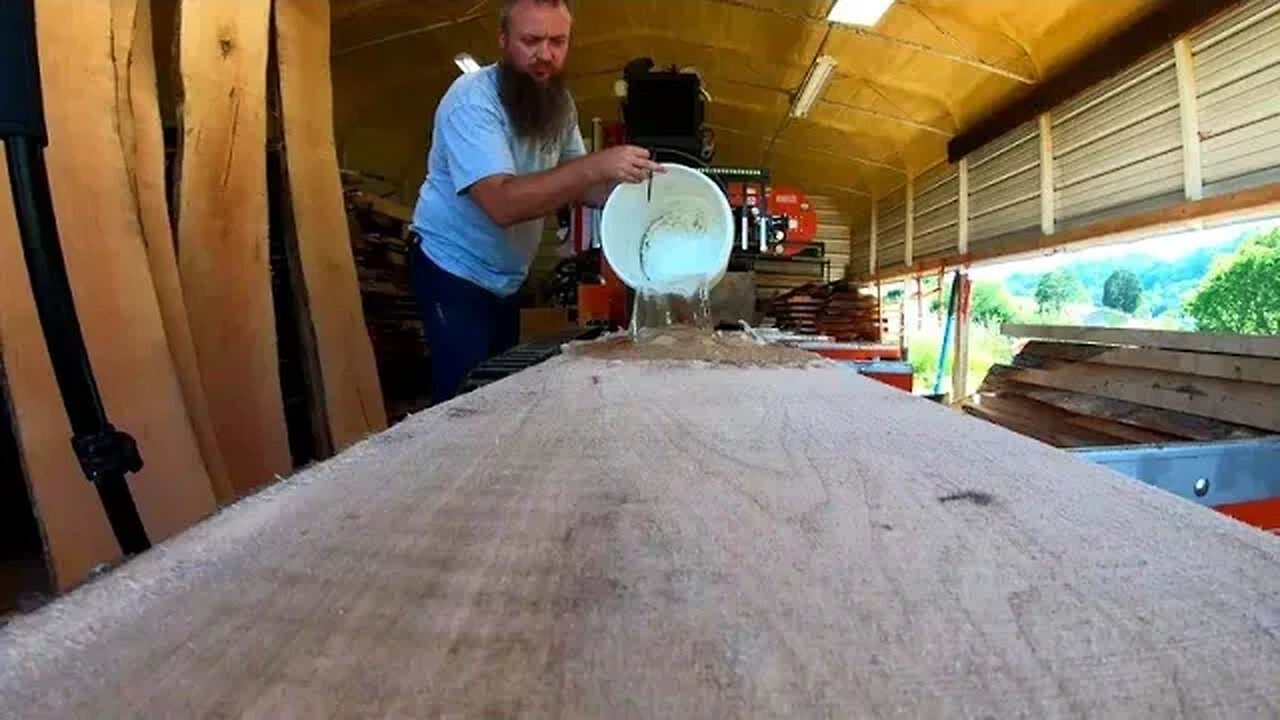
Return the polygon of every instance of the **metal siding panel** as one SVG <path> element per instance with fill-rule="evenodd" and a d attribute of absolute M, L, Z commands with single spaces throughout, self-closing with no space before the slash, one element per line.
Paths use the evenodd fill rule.
<path fill-rule="evenodd" d="M 1029 142 L 1038 137 L 1038 121 L 1031 121 L 1010 131 L 975 151 L 970 157 L 970 167 L 971 171 L 987 162 L 993 158 L 1016 147 Z"/>
<path fill-rule="evenodd" d="M 972 238 L 978 238 L 976 242 L 971 239 L 971 245 L 978 245 L 983 241 L 1013 231 L 1034 228 L 1038 229 L 1040 224 L 1040 203 L 1038 193 L 1033 196 L 1014 203 L 997 212 L 971 219 L 970 224 Z"/>
<path fill-rule="evenodd" d="M 1181 190 L 1183 186 L 1182 168 L 1183 158 L 1180 147 L 1167 152 L 1074 186 L 1056 191 L 1059 218 L 1064 220 L 1083 216 L 1104 209 L 1123 205 Z"/>
<path fill-rule="evenodd" d="M 1211 24 L 1193 38 L 1197 75 L 1204 178 L 1206 185 L 1215 185 L 1218 192 L 1240 188 L 1238 183 L 1226 183 L 1238 177 L 1248 184 L 1265 181 L 1270 171 L 1280 168 L 1280 3 L 1271 2 L 1252 2 Z"/>
<path fill-rule="evenodd" d="M 1276 115 L 1267 120 L 1205 140 L 1202 144 L 1205 183 L 1213 183 L 1254 172 L 1280 168 L 1280 115 Z"/>
<path fill-rule="evenodd" d="M 1176 67 L 1171 46 L 1156 53 L 1051 113 L 1054 156 L 1055 219 L 1061 223 L 1095 212 L 1162 195 L 1183 186 L 1182 144 Z"/>

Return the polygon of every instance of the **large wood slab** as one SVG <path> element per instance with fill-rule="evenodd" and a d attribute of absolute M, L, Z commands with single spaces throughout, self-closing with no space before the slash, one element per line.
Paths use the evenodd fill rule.
<path fill-rule="evenodd" d="M 47 350 L 32 293 L 15 216 L 3 144 L 0 144 L 0 387 L 0 402 L 9 402 L 24 478 L 4 480 L 26 483 L 45 546 L 46 561 L 56 587 L 62 591 L 78 585 L 98 564 L 116 562 L 122 555 L 93 486 L 85 480 L 70 443 L 72 433 Z"/>
<path fill-rule="evenodd" d="M 266 81 L 271 0 L 191 0 L 178 6 L 182 136 L 178 221 L 178 256 L 183 290 L 210 413 L 233 489 L 242 494 L 290 471 L 291 465 L 280 385 L 268 246 L 266 180 Z"/>
<path fill-rule="evenodd" d="M 91 585 L 0 631 L 0 714 L 26 717 L 792 717 L 1271 717 L 1280 711 L 1280 540 L 1027 439 L 835 368 L 735 368 L 576 358 L 560 358 L 418 416 L 230 509 Z"/>
<path fill-rule="evenodd" d="M 320 375 L 311 385 L 318 406 L 322 408 L 332 448 L 341 450 L 372 433 L 386 428 L 386 414 L 371 341 L 365 323 L 341 184 L 334 138 L 332 85 L 329 64 L 330 13 L 328 0 L 276 0 L 274 7 L 277 57 L 288 186 L 293 225 L 291 254 L 301 269 L 303 322 L 307 326 L 303 346 L 315 355 Z"/>
<path fill-rule="evenodd" d="M 1007 324 L 1002 327 L 1002 334 L 1010 337 L 1109 344 L 1169 349 L 1191 352 L 1214 353 L 1272 358 L 1280 358 L 1280 336 L 1224 334 L 1118 328 L 1040 325 Z"/>
<path fill-rule="evenodd" d="M 215 495 L 219 501 L 230 501 L 234 495 L 212 423 L 203 386 L 180 280 L 165 181 L 165 152 L 159 104 L 150 0 L 111 0 L 113 53 L 116 76 L 116 108 L 127 173 L 136 199 L 138 216 L 166 335 L 186 406 Z"/>
<path fill-rule="evenodd" d="M 79 320 L 92 366 L 109 419 L 137 439 L 146 467 L 128 480 L 148 534 L 156 541 L 190 526 L 215 508 L 213 491 L 185 405 L 178 374 L 171 355 L 139 219 L 139 208 L 127 168 L 116 107 L 117 91 L 111 3 L 85 3 L 74 0 L 38 0 L 36 10 L 45 109 L 50 138 L 47 156 L 52 200 Z M 41 400 L 54 405 L 56 395 Z"/>

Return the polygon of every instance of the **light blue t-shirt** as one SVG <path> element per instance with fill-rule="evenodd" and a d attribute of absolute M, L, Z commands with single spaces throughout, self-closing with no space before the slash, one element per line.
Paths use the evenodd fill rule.
<path fill-rule="evenodd" d="M 439 103 L 428 161 L 428 176 L 421 188 L 411 227 L 422 239 L 423 252 L 441 268 L 503 297 L 514 295 L 525 280 L 542 235 L 543 219 L 531 221 L 504 230 L 492 221 L 467 192 L 476 182 L 499 174 L 524 175 L 545 171 L 586 153 L 575 109 L 561 138 L 546 143 L 517 136 L 499 97 L 497 67 L 492 65 L 457 79 Z"/>

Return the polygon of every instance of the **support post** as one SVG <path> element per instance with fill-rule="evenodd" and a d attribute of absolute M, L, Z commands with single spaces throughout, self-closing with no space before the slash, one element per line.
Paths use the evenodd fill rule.
<path fill-rule="evenodd" d="M 969 188 L 968 163 L 967 158 L 960 158 L 958 172 L 958 251 L 961 256 L 968 255 L 969 237 Z"/>
<path fill-rule="evenodd" d="M 1043 234 L 1048 235 L 1055 233 L 1055 203 L 1053 157 L 1052 126 L 1050 113 L 1043 113 L 1039 117 L 1041 186 L 1041 228 Z"/>
<path fill-rule="evenodd" d="M 1196 80 L 1195 75 L 1194 59 L 1188 39 L 1184 37 L 1177 40 L 1173 46 L 1175 56 L 1179 95 L 1184 171 L 1184 187 L 1185 197 L 1189 200 L 1198 200 L 1203 198 L 1203 173 Z"/>
<path fill-rule="evenodd" d="M 955 355 L 952 371 L 952 404 L 962 403 L 968 396 L 969 343 L 971 324 L 971 303 L 972 281 L 967 270 L 962 270 L 957 275 L 958 288 L 955 334 Z"/>
<path fill-rule="evenodd" d="M 913 253 L 914 229 L 914 182 L 912 177 L 908 176 L 906 183 L 905 196 L 904 254 L 904 265 L 908 267 L 912 266 L 914 261 Z"/>
<path fill-rule="evenodd" d="M 873 196 L 871 200 L 871 211 L 869 237 L 869 271 L 873 276 L 878 274 L 878 204 L 877 199 Z"/>

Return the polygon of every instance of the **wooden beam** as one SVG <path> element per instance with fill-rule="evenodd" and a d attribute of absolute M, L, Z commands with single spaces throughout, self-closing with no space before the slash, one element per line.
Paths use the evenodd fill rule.
<path fill-rule="evenodd" d="M 1235 382 L 1141 369 L 1076 363 L 1053 363 L 1046 369 L 1021 369 L 1011 374 L 1011 379 L 1031 385 L 1085 393 L 1197 415 L 1280 433 L 1280 391 L 1274 386 Z"/>
<path fill-rule="evenodd" d="M 1192 352 L 1240 355 L 1269 358 L 1280 358 L 1280 336 L 1218 334 L 1132 329 L 1042 325 L 1007 324 L 1002 327 L 1002 334 L 1009 337 L 1096 343 L 1115 345 L 1159 348 Z"/>
<path fill-rule="evenodd" d="M 1027 344 L 1020 354 L 1075 362 L 1084 361 L 1096 364 L 1142 368 L 1246 382 L 1280 385 L 1280 360 L 1264 358 L 1144 348 L 1114 347 L 1103 345 L 1034 341 Z"/>
<path fill-rule="evenodd" d="M 1006 103 L 948 143 L 948 158 L 954 162 L 1014 129 L 1055 108 L 1078 94 L 1103 81 L 1221 13 L 1239 4 L 1242 0 L 1204 0 L 1200 2 L 1154 2 L 1150 13 L 1095 47 L 1035 87 Z"/>
<path fill-rule="evenodd" d="M 1037 400 L 1077 415 L 1091 417 L 1157 432 L 1182 439 L 1207 442 L 1255 438 L 1266 434 L 1260 430 L 1195 415 L 1084 393 L 1046 388 L 1014 381 L 1010 378 L 1019 368 L 996 364 L 992 367 L 984 381 L 980 391 L 1017 395 Z"/>
<path fill-rule="evenodd" d="M 959 403 L 969 396 L 968 378 L 969 374 L 969 346 L 972 322 L 970 309 L 972 280 L 966 271 L 961 271 L 956 276 L 955 282 L 960 282 L 957 298 L 958 302 L 956 316 L 954 360 L 952 370 L 952 403 Z"/>
<path fill-rule="evenodd" d="M 65 591 L 83 582 L 98 565 L 116 563 L 122 554 L 93 486 L 86 481 L 70 443 L 72 435 L 37 314 L 16 221 L 3 144 L 0 144 L 0 402 L 7 402 L 24 477 L 4 479 L 5 482 L 25 482 L 41 532 L 46 558 L 55 589 Z"/>
<path fill-rule="evenodd" d="M 111 2 L 84 3 L 73 0 L 41 0 L 36 4 L 41 73 L 50 143 L 46 154 L 52 199 L 68 273 L 89 358 L 106 412 L 113 424 L 135 436 L 146 466 L 128 481 L 149 537 L 157 542 L 186 528 L 215 509 L 213 490 L 188 413 L 167 337 L 146 249 L 137 200 L 126 161 L 117 106 L 118 75 L 114 53 Z"/>
<path fill-rule="evenodd" d="M 968 255 L 970 235 L 969 210 L 969 185 L 968 162 L 967 158 L 962 158 L 958 164 L 958 236 L 957 250 L 960 256 Z"/>
<path fill-rule="evenodd" d="M 1173 44 L 1178 82 L 1180 116 L 1183 156 L 1185 197 L 1190 200 L 1197 200 L 1203 197 L 1203 175 L 1198 100 L 1194 60 L 1188 37 L 1181 37 Z"/>
<path fill-rule="evenodd" d="M 318 362 L 320 376 L 311 388 L 326 420 L 333 451 L 339 451 L 386 426 L 386 414 L 372 346 L 364 318 L 348 227 L 334 141 L 329 52 L 330 13 L 328 0 L 275 0 L 274 9 L 279 87 L 289 196 L 293 231 L 290 249 L 300 271 L 303 315 L 299 318 Z"/>
<path fill-rule="evenodd" d="M 0 671 L 0 716 L 39 720 L 90 713 L 106 717 L 429 717 L 442 716 L 874 717 L 888 708 L 905 717 L 935 717 L 962 706 L 972 716 L 1070 715 L 1084 708 L 1104 717 L 1226 715 L 1243 706 L 1273 716 L 1279 643 L 1265 633 L 1280 586 L 1280 543 L 1254 529 L 1070 455 L 832 367 L 703 367 L 566 356 L 415 416 L 355 452 L 310 469 L 95 584 L 5 628 Z M 1191 654 L 1213 682 L 1184 682 L 1186 668 L 1169 660 Z M 1206 610 L 1212 622 L 1188 622 L 1188 607 Z M 744 443 L 741 428 L 769 428 Z"/>
<path fill-rule="evenodd" d="M 230 3 L 206 0 L 179 4 L 179 57 L 183 124 L 177 230 L 181 278 L 210 412 L 235 491 L 240 495 L 289 472 L 292 467 L 281 393 L 268 247 L 266 181 L 266 82 L 271 0 L 240 0 Z"/>
<path fill-rule="evenodd" d="M 1038 117 L 1040 146 L 1040 189 L 1041 211 L 1041 230 L 1044 235 L 1052 235 L 1055 231 L 1056 210 L 1055 193 L 1054 164 L 1054 156 L 1051 118 L 1049 113 L 1043 113 Z"/>
<path fill-rule="evenodd" d="M 116 107 L 126 166 L 138 206 L 138 216 L 169 348 L 178 375 L 185 404 L 214 493 L 219 502 L 228 502 L 235 497 L 212 421 L 202 382 L 181 284 L 172 229 L 165 174 L 165 154 L 152 35 L 151 2 L 144 0 L 112 0 L 112 32 L 116 74 Z"/>
<path fill-rule="evenodd" d="M 870 227 L 869 234 L 869 273 L 874 276 L 878 273 L 878 199 L 873 195 L 871 199 Z"/>
<path fill-rule="evenodd" d="M 909 267 L 913 264 L 914 236 L 914 178 L 908 174 L 905 187 L 905 209 L 904 246 L 904 265 Z"/>

